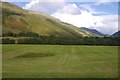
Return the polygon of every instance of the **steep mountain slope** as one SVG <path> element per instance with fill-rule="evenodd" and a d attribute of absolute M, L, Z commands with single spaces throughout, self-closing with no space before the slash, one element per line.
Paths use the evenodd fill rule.
<path fill-rule="evenodd" d="M 57 36 L 65 36 L 69 37 L 86 36 L 97 36 L 93 34 L 92 34 L 89 32 L 81 30 L 78 28 L 72 25 L 65 23 L 62 22 L 55 18 L 48 15 L 42 14 L 43 13 L 38 13 L 30 11 L 24 10 L 21 8 L 17 6 L 6 2 L 2 2 L 2 13 L 3 21 L 2 19 L 3 29 L 3 33 L 6 33 L 11 32 L 17 34 L 24 32 L 31 32 L 44 36 L 48 36 L 52 35 Z"/>
<path fill-rule="evenodd" d="M 100 32 L 95 29 L 91 29 L 83 27 L 82 27 L 79 29 L 87 31 L 93 34 L 93 35 L 100 36 L 104 36 L 106 35 Z"/>
<path fill-rule="evenodd" d="M 117 32 L 112 35 L 112 36 L 116 37 L 120 37 L 120 31 Z"/>

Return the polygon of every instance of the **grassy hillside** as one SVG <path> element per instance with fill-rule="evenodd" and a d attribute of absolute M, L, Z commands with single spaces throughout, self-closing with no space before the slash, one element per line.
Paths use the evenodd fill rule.
<path fill-rule="evenodd" d="M 80 29 L 72 25 L 65 23 L 62 22 L 55 18 L 48 15 L 42 14 L 43 13 L 38 13 L 30 11 L 24 10 L 21 8 L 17 6 L 6 2 L 2 2 L 2 9 L 3 17 L 2 15 L 3 19 L 3 33 L 11 32 L 14 33 L 19 34 L 17 33 L 24 32 L 33 32 L 43 36 L 48 36 L 52 35 L 57 36 L 65 36 L 69 37 L 84 36 L 96 36 L 94 35 L 89 32 L 80 30 Z"/>
<path fill-rule="evenodd" d="M 3 69 L 2 74 L 3 72 L 3 78 L 117 78 L 118 76 L 118 47 L 112 46 L 76 46 L 50 45 L 3 45 L 3 54 L 2 60 L 3 58 L 3 65 L 2 63 L 3 68 L 1 69 Z"/>

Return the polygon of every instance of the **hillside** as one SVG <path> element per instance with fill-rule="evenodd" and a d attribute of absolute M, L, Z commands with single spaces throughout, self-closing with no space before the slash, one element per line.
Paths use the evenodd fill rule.
<path fill-rule="evenodd" d="M 120 36 L 120 31 L 119 31 L 115 33 L 111 36 L 118 37 Z"/>
<path fill-rule="evenodd" d="M 3 19 L 2 21 L 3 27 L 3 34 L 5 34 L 10 33 L 10 32 L 15 34 L 31 32 L 39 35 L 46 36 L 54 35 L 55 36 L 65 36 L 70 37 L 87 36 L 96 36 L 96 35 L 89 33 L 91 32 L 81 30 L 78 28 L 70 24 L 64 23 L 57 19 L 48 15 L 42 14 L 43 13 L 38 13 L 30 11 L 24 10 L 21 8 L 17 6 L 6 2 L 2 2 L 2 11 L 3 17 L 2 15 Z"/>
<path fill-rule="evenodd" d="M 79 29 L 87 31 L 94 35 L 99 36 L 104 36 L 106 35 L 100 32 L 95 29 L 91 29 L 83 27 L 82 27 Z"/>

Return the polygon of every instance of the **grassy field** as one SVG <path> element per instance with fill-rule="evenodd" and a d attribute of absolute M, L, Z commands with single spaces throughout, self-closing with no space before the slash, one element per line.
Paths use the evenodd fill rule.
<path fill-rule="evenodd" d="M 118 77 L 118 54 L 118 47 L 112 46 L 74 46 L 56 45 L 3 45 L 3 78 L 108 78 L 106 77 L 113 78 Z"/>

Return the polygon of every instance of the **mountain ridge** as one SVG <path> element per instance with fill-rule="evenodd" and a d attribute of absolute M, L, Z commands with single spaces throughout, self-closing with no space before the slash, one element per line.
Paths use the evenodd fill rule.
<path fill-rule="evenodd" d="M 115 37 L 120 37 L 120 31 L 118 31 L 113 34 L 111 35 Z"/>
<path fill-rule="evenodd" d="M 95 29 L 85 28 L 87 27 L 82 27 L 79 29 L 88 31 L 99 36 L 106 36 L 106 35 L 102 33 Z"/>

